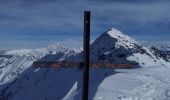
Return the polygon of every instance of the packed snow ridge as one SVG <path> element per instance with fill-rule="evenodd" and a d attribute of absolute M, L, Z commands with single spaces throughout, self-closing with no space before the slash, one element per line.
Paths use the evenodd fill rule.
<path fill-rule="evenodd" d="M 113 28 L 100 35 L 90 46 L 90 61 L 98 62 L 124 63 L 134 64 L 140 67 L 136 69 L 104 69 L 100 68 L 96 69 L 90 69 L 90 87 L 89 100 L 170 100 L 170 74 L 170 68 L 169 61 L 165 54 L 162 54 L 160 50 L 154 47 L 144 47 L 136 41 L 122 32 Z M 65 100 L 80 100 L 82 91 L 82 70 L 78 68 L 69 68 L 67 69 L 63 68 L 59 69 L 47 68 L 35 68 L 31 66 L 34 61 L 62 61 L 66 60 L 73 61 L 82 61 L 83 57 L 83 52 L 81 48 L 74 48 L 72 49 L 64 47 L 58 44 L 56 44 L 47 47 L 47 48 L 36 49 L 8 50 L 4 50 L 0 52 L 0 100 Z"/>

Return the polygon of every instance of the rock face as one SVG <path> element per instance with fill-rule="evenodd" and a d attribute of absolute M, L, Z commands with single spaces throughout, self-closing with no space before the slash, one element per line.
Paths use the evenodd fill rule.
<path fill-rule="evenodd" d="M 46 100 L 50 99 L 51 100 L 55 99 L 60 100 L 66 95 L 69 90 L 73 85 L 77 88 L 81 88 L 77 83 L 81 84 L 82 72 L 78 69 L 51 69 L 47 68 L 43 69 L 35 68 L 31 67 L 32 63 L 37 60 L 46 61 L 61 61 L 65 60 L 74 61 L 82 61 L 83 56 L 82 49 L 70 49 L 57 45 L 53 45 L 43 49 L 27 50 L 9 50 L 1 53 L 0 60 L 0 81 L 1 79 L 0 98 L 2 100 L 20 100 L 24 98 L 28 98 L 25 100 L 35 100 L 39 99 Z M 150 48 L 144 47 L 137 42 L 135 40 L 124 34 L 120 31 L 113 28 L 103 33 L 101 36 L 100 36 L 91 44 L 90 49 L 90 61 L 95 62 L 99 61 L 101 62 L 124 63 L 138 64 L 140 67 L 149 66 L 160 65 L 169 66 L 169 61 L 165 55 L 160 54 L 159 50 L 154 47 Z M 95 81 L 93 83 L 98 82 L 93 86 L 96 86 L 102 81 L 105 76 L 109 75 L 109 73 L 113 74 L 113 70 L 107 71 L 109 70 L 103 71 L 103 69 L 99 71 L 103 74 L 99 74 L 98 71 L 92 71 L 93 75 L 92 77 Z M 81 90 L 75 90 L 74 88 L 75 93 L 79 93 L 76 98 L 81 99 Z M 93 97 L 93 95 L 90 96 Z M 97 87 L 96 88 L 97 91 Z"/>

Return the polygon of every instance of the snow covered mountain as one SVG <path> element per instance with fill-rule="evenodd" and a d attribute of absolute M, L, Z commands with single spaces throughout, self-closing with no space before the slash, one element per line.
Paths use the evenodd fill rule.
<path fill-rule="evenodd" d="M 141 44 L 145 46 L 149 47 L 153 46 L 159 49 L 162 53 L 167 55 L 167 56 L 170 61 L 170 41 L 146 41 L 142 40 L 144 41 L 140 41 Z"/>
<path fill-rule="evenodd" d="M 152 65 L 164 64 L 164 62 L 163 61 L 167 58 L 164 58 L 160 55 L 158 55 L 147 48 L 145 47 L 143 47 L 137 42 L 133 39 L 119 31 L 113 28 L 108 31 L 104 33 L 92 44 L 91 48 L 92 48 L 91 52 L 94 57 L 93 57 L 94 59 L 97 55 L 99 57 L 94 60 L 101 60 L 115 62 L 120 63 L 124 63 L 134 61 L 137 63 L 138 63 L 143 66 L 143 65 L 147 66 L 150 65 L 154 64 Z M 162 61 L 160 63 L 160 60 L 164 60 Z"/>
<path fill-rule="evenodd" d="M 170 60 L 170 44 L 165 44 L 163 45 L 159 45 L 158 47 L 162 52 L 162 53 L 166 54 L 169 60 Z"/>
<path fill-rule="evenodd" d="M 148 41 L 150 40 L 140 40 L 142 41 L 138 41 L 144 46 L 153 46 L 158 48 L 162 51 L 170 51 L 170 41 L 166 40 L 159 41 L 161 40 L 158 41 L 154 40 L 152 40 Z"/>
<path fill-rule="evenodd" d="M 170 51 L 170 45 L 165 44 L 157 47 L 159 48 L 163 51 Z"/>
<path fill-rule="evenodd" d="M 144 47 L 136 41 L 130 37 L 126 35 L 120 31 L 116 29 L 113 28 L 105 32 L 100 36 L 91 44 L 90 49 L 90 60 L 93 62 L 99 61 L 102 62 L 123 63 L 138 64 L 141 66 L 145 66 L 162 65 L 167 65 L 168 67 L 169 62 L 166 55 L 161 53 L 160 50 L 152 46 L 151 48 Z M 81 53 L 76 56 L 74 60 L 76 61 L 82 59 L 83 53 Z M 73 60 L 73 57 L 70 59 Z"/>
<path fill-rule="evenodd" d="M 1 72 L 0 76 L 1 82 L 0 91 L 0 100 L 55 100 L 81 100 L 82 84 L 82 70 L 77 68 L 71 68 L 67 69 L 63 68 L 61 69 L 41 68 L 35 68 L 31 66 L 32 62 L 37 60 L 46 61 L 61 61 L 65 60 L 74 61 L 82 61 L 83 54 L 81 49 L 69 49 L 57 45 L 53 46 L 49 46 L 48 48 L 31 50 L 12 50 L 6 51 L 1 54 L 0 61 L 0 68 Z M 158 73 L 157 70 L 153 70 L 153 73 L 149 72 L 147 74 L 147 67 L 148 69 L 152 66 L 164 66 L 163 68 L 169 68 L 169 62 L 166 55 L 160 53 L 158 49 L 154 47 L 149 48 L 141 46 L 138 42 L 116 29 L 112 28 L 104 33 L 100 36 L 91 44 L 90 49 L 90 60 L 95 62 L 96 61 L 105 62 L 120 63 L 124 63 L 139 64 L 139 66 L 145 68 L 144 72 L 137 69 L 132 71 L 128 70 L 120 70 L 116 72 L 114 69 L 90 69 L 90 94 L 89 96 L 90 100 L 124 100 L 128 99 L 124 95 L 133 96 L 137 95 L 138 97 L 142 97 L 146 98 L 152 96 L 156 90 L 162 90 L 158 87 L 150 87 L 150 90 L 146 90 L 146 86 L 149 87 L 152 82 L 156 86 L 161 86 L 159 83 L 163 84 L 163 89 L 165 88 L 166 95 L 169 95 L 170 92 L 168 91 L 166 86 L 169 81 L 165 82 L 159 80 L 159 77 L 151 77 L 153 74 Z M 150 92 L 143 96 L 143 91 L 148 91 Z M 152 98 L 156 100 L 162 100 L 156 96 Z M 164 90 L 163 92 L 158 96 L 164 96 Z M 150 80 L 157 80 L 155 84 Z M 164 71 L 168 71 L 168 69 L 161 69 Z M 147 83 L 143 82 L 144 79 L 146 79 Z M 115 85 L 113 81 L 117 81 Z M 134 92 L 130 90 L 134 88 Z M 144 78 L 142 79 L 138 77 Z M 139 85 L 142 84 L 142 86 Z"/>

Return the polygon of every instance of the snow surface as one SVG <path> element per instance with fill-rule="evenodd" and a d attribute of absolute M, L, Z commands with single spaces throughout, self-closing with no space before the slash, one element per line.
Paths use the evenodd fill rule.
<path fill-rule="evenodd" d="M 169 100 L 170 98 L 170 78 L 169 71 L 170 73 L 170 68 L 169 68 L 162 66 L 154 66 L 150 67 L 146 67 L 135 69 L 99 69 L 101 68 L 95 69 L 91 69 L 90 72 L 90 87 L 89 100 Z M 31 71 L 36 69 L 29 69 L 25 74 L 20 77 L 17 81 L 12 84 L 10 84 L 3 95 L 8 95 L 8 99 L 11 100 L 35 100 L 39 99 L 43 100 L 47 99 L 48 100 L 81 100 L 82 86 L 82 71 L 79 69 L 41 69 L 37 72 L 33 73 Z"/>

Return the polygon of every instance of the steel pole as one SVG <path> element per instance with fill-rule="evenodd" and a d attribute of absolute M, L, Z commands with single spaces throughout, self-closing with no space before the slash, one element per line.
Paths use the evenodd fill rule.
<path fill-rule="evenodd" d="M 83 89 L 82 100 L 88 100 L 89 83 L 89 55 L 90 41 L 90 11 L 84 11 L 84 57 L 83 61 L 84 59 L 83 66 Z"/>

